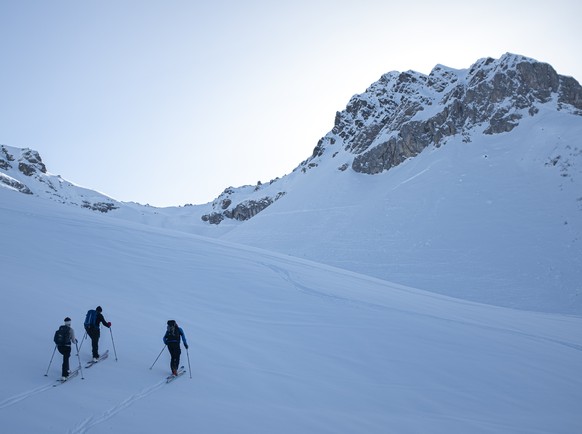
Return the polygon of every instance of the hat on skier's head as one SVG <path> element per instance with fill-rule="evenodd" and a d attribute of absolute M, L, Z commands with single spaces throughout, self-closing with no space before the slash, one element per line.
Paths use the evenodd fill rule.
<path fill-rule="evenodd" d="M 101 306 L 97 306 L 96 311 L 98 312 L 102 312 L 102 307 Z"/>
<path fill-rule="evenodd" d="M 67 317 L 64 319 L 65 325 L 70 325 L 71 323 L 71 319 L 68 317 Z"/>
<path fill-rule="evenodd" d="M 176 321 L 174 320 L 168 320 L 167 323 L 168 326 L 172 326 L 176 325 Z"/>

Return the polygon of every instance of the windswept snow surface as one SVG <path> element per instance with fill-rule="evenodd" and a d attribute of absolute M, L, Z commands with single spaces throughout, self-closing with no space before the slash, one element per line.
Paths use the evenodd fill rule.
<path fill-rule="evenodd" d="M 514 310 L 453 299 L 291 257 L 196 236 L 110 218 L 86 210 L 59 206 L 53 202 L 0 188 L 2 310 L 0 344 L 0 419 L 3 432 L 16 433 L 346 433 L 582 433 L 582 376 L 582 318 Z M 66 315 L 71 317 L 79 339 L 83 336 L 82 324 L 86 310 L 102 305 L 106 319 L 113 323 L 111 332 L 102 329 L 101 350 L 110 349 L 110 358 L 60 387 L 50 386 L 60 374 L 61 357 L 57 353 L 45 377 L 53 349 L 52 336 Z M 170 360 L 166 350 L 152 369 L 148 369 L 163 348 L 162 339 L 167 319 L 175 319 L 184 328 L 191 348 L 182 354 L 182 363 L 192 372 L 167 385 L 164 381 Z M 79 353 L 83 366 L 91 355 L 86 342 Z M 79 364 L 73 351 L 72 366 Z M 118 358 L 113 354 L 112 337 Z"/>

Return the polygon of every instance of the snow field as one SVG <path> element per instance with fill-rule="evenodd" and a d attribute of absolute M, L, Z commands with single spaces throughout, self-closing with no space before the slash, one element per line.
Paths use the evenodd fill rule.
<path fill-rule="evenodd" d="M 282 433 L 418 433 L 572 433 L 582 430 L 582 418 L 579 414 L 582 391 L 579 368 L 582 364 L 582 321 L 579 317 L 528 312 L 482 305 L 421 291 L 292 257 L 182 233 L 121 221 L 0 189 L 0 225 L 3 229 L 1 254 L 3 307 L 0 323 L 1 374 L 0 417 L 7 432 L 125 433 L 129 432 Z M 80 340 L 85 311 L 101 304 L 106 319 L 111 322 L 119 361 L 114 356 L 60 387 L 42 390 L 60 375 L 60 357 L 56 354 L 47 379 L 44 375 L 53 349 L 52 333 L 69 315 Z M 169 370 L 169 356 L 165 350 L 153 369 L 148 369 L 162 348 L 166 320 L 174 318 L 187 334 L 192 372 L 166 386 L 164 379 Z M 102 329 L 101 349 L 113 351 L 108 329 Z M 79 354 L 83 363 L 91 357 L 87 341 Z M 181 363 L 188 367 L 187 353 L 183 350 Z"/>

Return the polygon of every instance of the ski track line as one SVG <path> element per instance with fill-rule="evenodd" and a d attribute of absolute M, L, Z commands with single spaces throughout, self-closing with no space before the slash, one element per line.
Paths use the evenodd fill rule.
<path fill-rule="evenodd" d="M 109 419 L 121 411 L 127 408 L 137 401 L 149 395 L 166 384 L 166 380 L 165 379 L 132 395 L 120 403 L 107 410 L 99 416 L 91 416 L 78 424 L 68 432 L 71 434 L 79 434 L 86 433 L 91 428 Z"/>
<path fill-rule="evenodd" d="M 0 402 L 0 409 L 2 409 L 13 405 L 21 401 L 44 391 L 52 388 L 54 384 L 50 384 L 44 385 L 23 393 L 8 398 Z"/>
<path fill-rule="evenodd" d="M 294 280 L 288 271 L 273 265 L 263 263 L 263 265 L 281 276 L 282 279 L 288 282 L 298 290 L 308 295 L 339 302 L 349 303 L 355 306 L 359 305 L 374 309 L 389 310 L 396 310 L 396 309 L 375 303 L 358 300 L 326 293 L 322 291 L 305 286 Z M 468 321 L 453 319 L 448 319 L 437 315 L 425 314 L 417 314 L 428 318 L 432 318 L 437 320 L 461 324 L 504 333 L 527 338 L 543 342 L 547 342 L 566 347 L 572 350 L 578 351 L 582 351 L 582 345 L 550 337 L 542 336 L 514 329 L 487 325 Z"/>
<path fill-rule="evenodd" d="M 283 280 L 288 282 L 299 291 L 308 295 L 331 301 L 346 303 L 356 306 L 365 306 L 366 308 L 370 308 L 384 310 L 395 310 L 395 309 L 379 304 L 364 301 L 327 293 L 323 291 L 308 287 L 300 283 L 293 279 L 288 271 L 274 265 L 262 263 L 262 265 L 270 269 L 277 274 L 280 275 Z"/>

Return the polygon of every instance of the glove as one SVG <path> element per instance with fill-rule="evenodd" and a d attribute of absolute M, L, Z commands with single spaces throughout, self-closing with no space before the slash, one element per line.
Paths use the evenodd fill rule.
<path fill-rule="evenodd" d="M 188 345 L 186 344 L 184 344 L 185 348 L 188 349 Z"/>
<path fill-rule="evenodd" d="M 111 322 L 108 322 L 107 325 L 109 329 L 111 326 Z"/>

